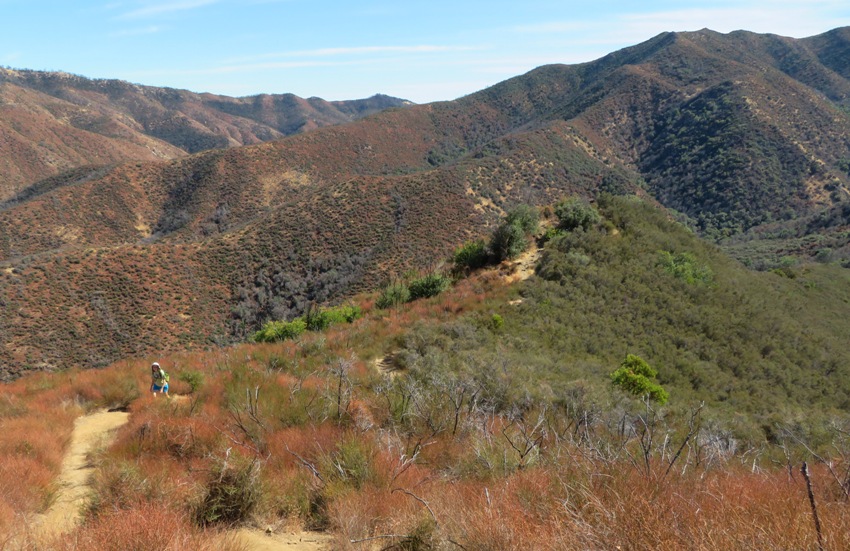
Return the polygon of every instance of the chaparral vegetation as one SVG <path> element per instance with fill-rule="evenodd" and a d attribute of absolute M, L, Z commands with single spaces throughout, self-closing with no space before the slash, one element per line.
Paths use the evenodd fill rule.
<path fill-rule="evenodd" d="M 508 265 L 474 271 L 438 295 L 377 309 L 375 294 L 362 296 L 342 309 L 314 309 L 308 319 L 320 319 L 329 312 L 353 314 L 270 342 L 249 343 L 217 351 L 175 354 L 159 360 L 172 374 L 172 399 L 150 398 L 146 360 L 127 360 L 97 371 L 32 375 L 6 386 L 2 406 L 0 527 L 10 535 L 50 504 L 63 447 L 76 416 L 98 408 L 126 408 L 131 416 L 114 441 L 90 457 L 96 468 L 83 526 L 50 542 L 57 549 L 128 549 L 141 540 L 157 548 L 239 546 L 225 535 L 232 526 L 292 526 L 331 533 L 338 549 L 816 548 L 819 537 L 832 549 L 849 546 L 847 377 L 840 345 L 845 330 L 828 321 L 788 315 L 804 303 L 825 305 L 835 299 L 835 272 L 821 264 L 802 268 L 796 278 L 747 271 L 645 203 L 609 195 L 592 208 L 604 223 L 572 229 L 546 241 L 535 277 L 513 284 L 501 275 Z M 681 277 L 659 258 L 659 251 L 672 251 L 713 272 L 711 285 Z M 800 462 L 808 461 L 816 510 L 810 503 Z M 837 377 L 818 376 L 826 368 Z"/>

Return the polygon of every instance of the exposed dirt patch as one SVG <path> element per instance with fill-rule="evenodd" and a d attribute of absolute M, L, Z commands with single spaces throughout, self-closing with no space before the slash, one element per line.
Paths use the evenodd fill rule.
<path fill-rule="evenodd" d="M 503 262 L 498 268 L 499 274 L 509 283 L 526 280 L 534 274 L 535 267 L 540 257 L 542 249 L 536 247 L 523 253 L 515 260 Z"/>
<path fill-rule="evenodd" d="M 389 353 L 383 357 L 375 359 L 373 363 L 374 368 L 382 375 L 388 375 L 391 377 L 397 376 L 401 370 L 396 361 L 395 354 L 393 353 Z"/>
<path fill-rule="evenodd" d="M 33 530 L 36 535 L 49 538 L 72 530 L 81 519 L 81 513 L 90 490 L 90 479 L 94 469 L 88 460 L 88 454 L 99 446 L 106 444 L 113 435 L 115 430 L 127 422 L 130 413 L 119 411 L 100 411 L 95 413 L 81 417 L 76 420 L 69 449 L 64 459 L 58 481 L 57 497 L 48 511 L 34 519 Z"/>
<path fill-rule="evenodd" d="M 270 533 L 246 528 L 242 528 L 236 531 L 236 539 L 251 551 L 316 551 L 329 549 L 333 538 L 328 535 L 314 532 L 292 531 L 277 533 Z"/>

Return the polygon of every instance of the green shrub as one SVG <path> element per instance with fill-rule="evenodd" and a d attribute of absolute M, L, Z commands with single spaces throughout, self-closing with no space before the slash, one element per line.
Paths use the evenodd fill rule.
<path fill-rule="evenodd" d="M 311 305 L 308 309 L 303 318 L 306 325 L 306 329 L 310 331 L 321 331 L 326 329 L 331 325 L 332 321 L 328 311 Z"/>
<path fill-rule="evenodd" d="M 456 250 L 454 254 L 453 261 L 455 271 L 463 273 L 480 268 L 486 265 L 488 260 L 488 256 L 486 244 L 483 240 L 479 240 L 467 242 Z"/>
<path fill-rule="evenodd" d="M 657 376 L 657 371 L 641 358 L 629 353 L 618 369 L 611 374 L 612 384 L 635 396 L 648 396 L 650 400 L 654 401 L 662 405 L 668 401 L 669 395 L 661 386 L 651 380 Z"/>
<path fill-rule="evenodd" d="M 352 323 L 363 315 L 360 306 L 350 304 L 337 307 L 330 310 L 332 316 L 335 321 L 339 320 L 341 322 Z"/>
<path fill-rule="evenodd" d="M 504 260 L 514 259 L 527 249 L 530 243 L 530 239 L 539 229 L 539 214 L 536 209 L 527 205 L 520 205 L 506 215 L 504 222 L 494 231 L 489 244 L 489 248 L 495 262 L 500 262 Z"/>
<path fill-rule="evenodd" d="M 315 308 L 308 311 L 304 318 L 307 325 L 307 329 L 311 331 L 320 331 L 326 329 L 331 325 L 338 323 L 351 323 L 357 319 L 362 315 L 362 311 L 358 306 L 352 305 L 344 305 L 338 307 L 327 309 L 323 309 Z"/>
<path fill-rule="evenodd" d="M 318 462 L 319 468 L 324 474 L 329 484 L 336 487 L 331 489 L 330 493 L 345 487 L 360 489 L 368 482 L 375 481 L 376 473 L 373 465 L 374 455 L 368 444 L 355 437 L 348 437 L 338 442 L 334 451 L 320 457 Z"/>
<path fill-rule="evenodd" d="M 305 316 L 308 321 L 308 330 L 319 330 L 324 329 L 333 324 L 338 323 L 351 323 L 361 317 L 362 311 L 358 306 L 349 304 L 331 308 L 318 310 L 316 317 L 322 320 L 316 325 L 320 326 L 316 329 L 310 326 L 309 318 Z"/>
<path fill-rule="evenodd" d="M 435 296 L 448 289 L 451 284 L 451 280 L 447 276 L 434 272 L 412 281 L 409 285 L 409 292 L 410 296 L 409 300 L 415 300 L 421 298 L 426 298 Z"/>
<path fill-rule="evenodd" d="M 525 204 L 521 204 L 508 213 L 504 222 L 509 225 L 516 225 L 527 235 L 531 235 L 537 233 L 539 229 L 539 214 L 536 208 Z"/>
<path fill-rule="evenodd" d="M 492 314 L 490 321 L 490 326 L 493 331 L 499 331 L 504 325 L 504 320 L 502 316 L 498 314 Z"/>
<path fill-rule="evenodd" d="M 94 472 L 91 483 L 93 490 L 86 505 L 87 511 L 92 517 L 104 512 L 136 507 L 142 500 L 155 500 L 161 498 L 165 487 L 161 482 L 143 474 L 134 462 L 121 460 L 117 461 L 107 458 L 103 452 L 95 455 L 95 462 L 98 467 Z"/>
<path fill-rule="evenodd" d="M 407 302 L 410 300 L 410 291 L 407 285 L 402 282 L 392 282 L 384 288 L 381 294 L 376 301 L 376 308 L 385 309 L 398 306 Z"/>
<path fill-rule="evenodd" d="M 337 307 L 326 309 L 314 306 L 310 307 L 305 315 L 289 322 L 279 321 L 271 321 L 266 323 L 263 328 L 251 337 L 256 342 L 274 342 L 296 338 L 306 330 L 313 331 L 322 331 L 335 323 L 351 323 L 362 316 L 362 310 L 357 305 L 342 305 Z"/>
<path fill-rule="evenodd" d="M 262 329 L 254 334 L 251 339 L 257 342 L 276 342 L 295 338 L 301 335 L 307 328 L 307 324 L 302 318 L 297 318 L 289 322 L 281 321 L 270 321 L 265 324 Z"/>
<path fill-rule="evenodd" d="M 200 389 L 203 385 L 204 381 L 204 377 L 203 373 L 196 371 L 186 371 L 181 373 L 178 377 L 179 380 L 187 383 L 190 387 L 192 393 L 193 393 Z"/>
<path fill-rule="evenodd" d="M 500 262 L 504 260 L 514 259 L 527 249 L 529 245 L 529 241 L 520 225 L 503 223 L 495 231 L 490 242 L 490 249 L 496 262 Z"/>
<path fill-rule="evenodd" d="M 579 228 L 587 230 L 600 222 L 601 217 L 595 208 L 586 201 L 579 198 L 568 198 L 557 203 L 553 209 L 559 221 L 558 227 L 561 229 L 571 231 Z"/>
<path fill-rule="evenodd" d="M 691 253 L 687 252 L 674 254 L 667 251 L 660 251 L 661 264 L 667 272 L 684 281 L 689 284 L 696 284 L 698 283 L 707 284 L 711 282 L 713 277 L 712 271 L 708 266 L 699 264 L 695 256 Z"/>
<path fill-rule="evenodd" d="M 546 230 L 540 238 L 540 242 L 545 243 L 562 235 L 564 235 L 564 230 L 560 228 L 556 227 L 551 227 L 546 229 Z"/>
<path fill-rule="evenodd" d="M 124 408 L 128 407 L 130 403 L 140 396 L 140 391 L 136 380 L 133 377 L 125 376 L 117 379 L 105 379 L 101 387 L 101 401 L 104 406 L 108 408 Z"/>
<path fill-rule="evenodd" d="M 437 524 L 433 518 L 429 517 L 424 517 L 416 524 L 410 532 L 392 547 L 401 551 L 423 551 L 435 549 L 436 545 Z"/>

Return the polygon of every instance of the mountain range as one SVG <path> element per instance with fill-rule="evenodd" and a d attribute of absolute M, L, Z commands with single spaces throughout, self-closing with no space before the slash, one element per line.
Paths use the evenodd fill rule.
<path fill-rule="evenodd" d="M 0 359 L 6 379 L 32 369 L 103 366 L 119 358 L 163 349 L 218 345 L 240 339 L 270 318 L 283 319 L 303 313 L 311 304 L 340 301 L 413 269 L 433 269 L 462 242 L 487 234 L 508 209 L 521 203 L 544 206 L 571 195 L 592 199 L 602 193 L 640 196 L 754 267 L 769 268 L 800 258 L 844 262 L 850 255 L 850 28 L 842 28 L 802 40 L 740 31 L 724 35 L 711 31 L 668 33 L 586 64 L 545 66 L 455 101 L 417 105 L 380 95 L 356 102 L 326 102 L 280 95 L 235 99 L 50 73 L 0 70 L 0 327 Z"/>
<path fill-rule="evenodd" d="M 138 85 L 116 80 L 93 80 L 66 73 L 0 69 L 0 141 L 3 145 L 3 155 L 0 161 L 0 200 L 8 199 L 37 181 L 83 166 L 102 166 L 133 160 L 146 161 L 170 159 L 205 150 L 259 143 L 333 124 L 348 122 L 390 107 L 409 105 L 408 101 L 379 94 L 367 99 L 329 102 L 319 98 L 304 99 L 292 94 L 264 95 L 238 98 Z"/>

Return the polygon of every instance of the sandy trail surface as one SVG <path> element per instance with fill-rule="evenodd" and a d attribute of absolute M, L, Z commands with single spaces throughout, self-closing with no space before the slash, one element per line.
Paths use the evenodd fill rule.
<path fill-rule="evenodd" d="M 70 445 L 62 464 L 56 499 L 47 512 L 34 518 L 31 527 L 32 534 L 39 540 L 46 540 L 71 531 L 82 521 L 84 507 L 91 491 L 91 479 L 94 469 L 88 459 L 89 454 L 99 447 L 107 445 L 114 436 L 116 430 L 128 421 L 130 415 L 126 412 L 102 410 L 76 419 Z M 328 534 L 300 531 L 291 531 L 279 533 L 268 533 L 247 528 L 242 528 L 235 531 L 236 540 L 241 543 L 250 551 L 317 551 L 329 549 L 332 538 Z M 178 401 L 182 398 L 175 396 Z"/>
<path fill-rule="evenodd" d="M 330 549 L 331 537 L 326 534 L 299 531 L 293 532 L 274 533 L 270 534 L 257 530 L 244 528 L 237 530 L 236 534 L 237 540 L 247 547 L 250 551 L 314 551 Z"/>
<path fill-rule="evenodd" d="M 90 491 L 90 480 L 94 469 L 88 459 L 88 454 L 102 445 L 106 445 L 116 429 L 128 421 L 129 414 L 125 412 L 104 410 L 76 419 L 70 445 L 63 461 L 58 481 L 58 487 L 56 499 L 47 512 L 35 518 L 33 524 L 34 532 L 43 537 L 55 536 L 72 530 L 81 520 L 83 508 Z"/>

